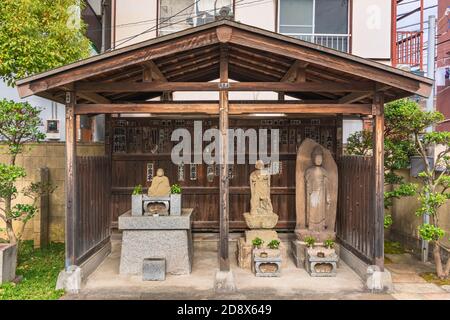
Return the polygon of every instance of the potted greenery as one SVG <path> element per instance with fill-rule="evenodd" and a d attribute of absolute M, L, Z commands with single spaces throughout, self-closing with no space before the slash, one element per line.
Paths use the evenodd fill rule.
<path fill-rule="evenodd" d="M 181 215 L 181 210 L 182 206 L 181 199 L 181 192 L 182 190 L 179 184 L 174 184 L 171 186 L 170 203 L 170 214 L 173 215 L 177 216 Z"/>
<path fill-rule="evenodd" d="M 134 216 L 141 216 L 143 213 L 142 207 L 143 195 L 142 185 L 139 184 L 134 187 L 132 194 L 132 205 L 131 214 Z"/>
<path fill-rule="evenodd" d="M 273 240 L 271 240 L 268 244 L 268 248 L 276 250 L 277 249 L 279 249 L 280 241 L 275 239 Z"/>
<path fill-rule="evenodd" d="M 307 247 L 312 248 L 314 247 L 315 243 L 316 242 L 314 237 L 310 236 L 306 236 L 304 240 L 307 246 Z"/>
<path fill-rule="evenodd" d="M 331 239 L 328 239 L 324 241 L 324 244 L 325 248 L 329 249 L 333 249 L 335 244 L 335 241 Z"/>
<path fill-rule="evenodd" d="M 261 238 L 257 237 L 253 239 L 252 242 L 253 247 L 257 249 L 261 249 L 264 242 Z"/>

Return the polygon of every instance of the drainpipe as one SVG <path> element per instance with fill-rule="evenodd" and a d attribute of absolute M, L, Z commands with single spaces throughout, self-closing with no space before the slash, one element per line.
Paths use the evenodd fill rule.
<path fill-rule="evenodd" d="M 102 38 L 101 53 L 104 53 L 106 49 L 106 20 L 107 6 L 107 2 L 106 0 L 102 0 Z"/>
<path fill-rule="evenodd" d="M 435 80 L 435 49 L 436 43 L 435 39 L 436 35 L 436 17 L 432 15 L 433 16 L 429 16 L 428 28 L 429 26 L 428 35 L 427 63 L 427 77 Z M 434 109 L 435 87 L 433 83 L 432 91 L 430 95 L 426 102 L 426 112 L 433 112 L 435 108 Z M 429 255 L 429 245 L 428 241 L 422 240 L 422 261 L 427 263 Z M 430 221 L 430 217 L 429 214 L 423 214 L 423 223 L 427 225 Z M 432 132 L 433 128 L 431 126 L 427 128 L 427 132 Z M 434 150 L 433 155 L 434 157 Z"/>

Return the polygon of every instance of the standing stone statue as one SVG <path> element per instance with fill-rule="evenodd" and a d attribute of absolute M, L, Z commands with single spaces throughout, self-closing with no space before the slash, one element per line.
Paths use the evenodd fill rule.
<path fill-rule="evenodd" d="M 270 197 L 270 176 L 267 170 L 264 169 L 264 163 L 260 160 L 258 160 L 255 165 L 256 170 L 250 174 L 251 201 L 251 207 L 250 214 L 267 214 L 273 213 L 273 209 Z"/>
<path fill-rule="evenodd" d="M 151 185 L 148 190 L 148 195 L 152 197 L 165 197 L 170 195 L 171 191 L 171 189 L 168 177 L 167 178 L 164 174 L 164 170 L 161 168 L 159 168 L 155 177 L 153 177 Z"/>
<path fill-rule="evenodd" d="M 274 213 L 270 197 L 270 174 L 264 167 L 264 163 L 260 160 L 258 160 L 255 165 L 256 170 L 250 174 L 250 186 L 251 192 L 250 213 L 244 213 L 244 217 L 246 221 L 247 225 L 250 229 L 269 229 L 274 228 L 278 221 L 278 215 Z"/>
<path fill-rule="evenodd" d="M 338 178 L 337 171 L 337 166 L 329 150 L 326 149 L 311 139 L 305 139 L 298 150 L 296 164 L 296 215 L 297 219 L 295 232 L 299 240 L 304 240 L 305 237 L 312 236 L 319 242 L 329 239 L 335 239 L 335 223 L 336 219 Z"/>
<path fill-rule="evenodd" d="M 322 166 L 323 162 L 323 152 L 321 146 L 316 146 L 311 155 L 313 165 L 306 170 L 305 175 L 306 197 L 306 224 L 309 230 L 320 232 L 327 229 L 326 220 L 326 215 L 331 203 L 331 199 L 329 189 L 329 184 L 327 172 Z"/>

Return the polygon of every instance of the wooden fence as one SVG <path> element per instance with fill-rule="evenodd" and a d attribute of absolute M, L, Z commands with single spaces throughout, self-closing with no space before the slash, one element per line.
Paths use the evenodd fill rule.
<path fill-rule="evenodd" d="M 77 265 L 83 262 L 99 249 L 103 244 L 109 241 L 110 233 L 110 160 L 106 157 L 77 157 L 77 177 L 78 211 L 76 220 L 75 255 L 75 261 Z"/>
<path fill-rule="evenodd" d="M 367 263 L 374 264 L 375 251 L 375 239 L 374 235 L 375 229 L 375 216 L 372 204 L 372 171 L 373 161 L 371 157 L 353 156 L 343 156 L 339 162 L 339 190 L 337 220 L 337 237 L 341 244 Z"/>

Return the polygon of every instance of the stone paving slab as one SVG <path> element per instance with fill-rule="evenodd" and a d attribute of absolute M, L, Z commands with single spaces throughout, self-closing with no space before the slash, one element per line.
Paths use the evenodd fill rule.
<path fill-rule="evenodd" d="M 445 291 L 438 286 L 434 284 L 430 283 L 394 283 L 394 288 L 395 292 L 406 293 L 415 293 L 419 294 L 432 293 L 445 293 Z"/>

